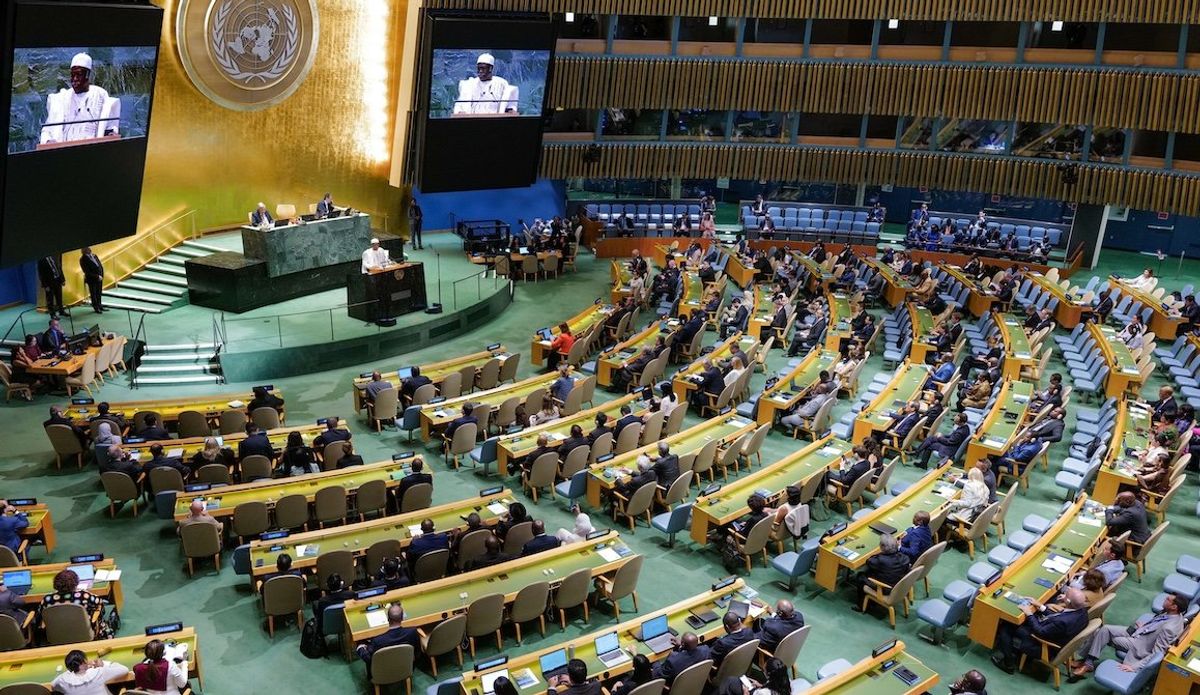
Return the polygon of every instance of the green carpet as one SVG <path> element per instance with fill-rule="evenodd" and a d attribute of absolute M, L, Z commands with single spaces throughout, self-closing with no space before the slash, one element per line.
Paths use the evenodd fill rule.
<path fill-rule="evenodd" d="M 207 564 L 189 581 L 172 525 L 145 514 L 134 520 L 126 509 L 110 520 L 95 470 L 55 472 L 50 446 L 39 426 L 49 405 L 63 399 L 42 397 L 31 404 L 13 402 L 6 404 L 6 450 L 2 461 L 5 496 L 34 496 L 52 506 L 60 543 L 51 560 L 64 561 L 73 554 L 101 552 L 116 559 L 124 574 L 126 601 L 123 635 L 138 635 L 144 625 L 179 620 L 199 631 L 207 692 L 230 693 L 264 689 L 280 677 L 302 679 L 306 693 L 361 692 L 368 690 L 362 663 L 347 664 L 336 656 L 320 661 L 307 660 L 298 651 L 298 631 L 288 625 L 269 640 L 259 605 L 245 577 L 234 575 L 227 556 L 219 573 Z M 440 360 L 499 340 L 527 355 L 531 330 L 574 314 L 596 297 L 608 295 L 608 262 L 581 256 L 579 270 L 559 280 L 518 285 L 515 302 L 499 316 L 470 333 L 427 350 L 394 356 L 384 362 L 277 381 L 286 396 L 290 421 L 299 422 L 335 414 L 351 417 L 349 382 L 353 375 L 376 366 L 391 368 Z M 857 661 L 882 641 L 899 635 L 917 656 L 943 675 L 943 683 L 968 668 L 979 668 L 993 680 L 990 693 L 1045 693 L 1051 690 L 1048 675 L 1033 669 L 1030 675 L 1004 676 L 990 665 L 987 652 L 967 641 L 962 628 L 940 648 L 920 640 L 916 633 L 924 624 L 911 615 L 893 631 L 879 613 L 852 614 L 849 592 L 816 593 L 810 581 L 792 597 L 814 628 L 799 660 L 800 672 L 811 679 L 821 664 L 839 657 Z M 684 540 L 668 551 L 658 533 L 641 527 L 627 539 L 647 560 L 638 590 L 643 613 L 705 590 L 723 571 L 715 554 Z M 1200 525 L 1194 514 L 1195 488 L 1190 483 L 1171 509 L 1172 527 L 1156 550 L 1143 583 L 1128 581 L 1108 614 L 1109 622 L 1126 622 L 1146 609 L 1180 552 L 1195 551 L 1194 536 Z M 1013 529 L 1027 513 L 1053 514 L 1063 496 L 1052 480 L 1054 464 L 1049 475 L 1039 468 L 1031 475 L 1031 489 L 1016 500 L 1008 517 Z M 518 648 L 510 628 L 506 629 L 506 652 L 511 655 L 544 647 L 570 636 L 614 624 L 610 611 L 596 610 L 590 626 L 577 619 L 565 634 L 553 625 L 544 639 L 535 632 Z M 351 418 L 357 447 L 367 461 L 381 460 L 410 447 L 396 430 L 373 435 L 364 422 Z M 453 474 L 433 456 L 435 475 L 434 504 L 476 495 L 481 479 L 467 470 Z M 97 397 L 114 401 L 212 392 L 213 386 L 129 391 L 122 376 L 98 390 Z M 950 549 L 930 577 L 935 597 L 952 579 L 963 578 L 970 563 L 964 550 Z M 758 566 L 745 578 L 770 601 L 786 595 L 772 570 Z M 1136 254 L 1106 253 L 1099 271 L 1133 274 L 1145 261 Z M 764 463 L 771 463 L 797 448 L 798 443 L 774 431 L 763 448 Z M 568 515 L 552 501 L 545 500 L 533 510 L 551 530 L 569 524 Z M 1176 281 L 1168 268 L 1167 287 L 1174 288 L 1199 269 L 1189 261 Z M 1089 682 L 1065 687 L 1076 694 L 1104 692 Z M 882 367 L 875 355 L 862 376 L 865 385 Z M 422 669 L 415 679 L 419 693 L 434 680 Z M 901 468 L 893 481 L 915 480 L 914 468 Z M 771 373 L 781 366 L 785 358 L 778 351 L 771 355 Z M 1062 459 L 1064 444 L 1051 449 L 1051 461 Z M 851 405 L 841 401 L 833 416 L 838 419 Z M 481 657 L 494 653 L 494 645 L 485 639 Z M 751 389 L 761 390 L 765 376 L 756 374 Z M 442 678 L 458 673 L 443 660 Z M 228 384 L 229 391 L 244 391 L 248 384 Z M 593 522 L 604 526 L 609 520 L 594 512 Z M 816 524 L 817 533 L 840 517 L 835 514 L 830 522 Z M 35 562 L 47 560 L 41 550 L 34 550 Z M 316 321 L 313 334 L 329 330 Z M 531 373 L 526 359 L 521 377 Z M 690 414 L 685 427 L 699 421 Z M 1053 360 L 1051 370 L 1063 367 Z"/>

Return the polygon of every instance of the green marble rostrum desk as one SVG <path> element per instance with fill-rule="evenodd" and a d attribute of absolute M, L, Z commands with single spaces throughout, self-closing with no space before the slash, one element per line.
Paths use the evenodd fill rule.
<path fill-rule="evenodd" d="M 274 278 L 306 270 L 360 260 L 364 250 L 369 248 L 372 234 L 369 215 L 358 213 L 353 215 L 263 229 L 244 225 L 241 232 L 244 255 L 248 258 L 265 261 L 268 277 Z"/>

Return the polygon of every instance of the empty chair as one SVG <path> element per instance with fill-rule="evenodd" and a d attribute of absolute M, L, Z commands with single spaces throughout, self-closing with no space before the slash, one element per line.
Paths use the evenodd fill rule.
<path fill-rule="evenodd" d="M 255 409 L 251 414 L 251 419 L 260 429 L 267 430 L 276 429 L 280 427 L 280 419 L 278 411 L 274 408 L 270 406 L 264 406 Z"/>
<path fill-rule="evenodd" d="M 367 514 L 378 514 L 382 516 L 387 514 L 388 494 L 386 483 L 382 480 L 370 480 L 359 486 L 355 493 L 355 511 L 362 522 Z"/>
<path fill-rule="evenodd" d="M 548 582 L 537 582 L 525 586 L 518 593 L 514 600 L 509 615 L 509 619 L 513 624 L 516 633 L 518 645 L 522 643 L 522 624 L 534 620 L 538 620 L 540 634 L 545 636 L 545 616 L 549 598 L 550 588 Z"/>
<path fill-rule="evenodd" d="M 551 606 L 558 612 L 561 627 L 566 630 L 566 610 L 577 607 L 582 607 L 584 622 L 590 622 L 587 601 L 592 584 L 591 570 L 587 568 L 582 568 L 569 574 L 559 585 L 555 592 Z"/>
<path fill-rule="evenodd" d="M 304 578 L 293 575 L 284 575 L 268 579 L 262 586 L 262 596 L 263 610 L 267 617 L 268 634 L 273 637 L 274 633 L 274 622 L 276 617 L 294 615 L 297 620 L 297 628 L 302 630 L 304 621 L 303 616 L 303 610 L 305 601 L 304 590 Z"/>
<path fill-rule="evenodd" d="M 461 646 L 466 634 L 467 618 L 466 614 L 457 614 L 437 624 L 428 632 L 421 628 L 418 630 L 422 651 L 428 656 L 433 677 L 437 678 L 437 658 L 452 651 L 456 652 L 457 662 L 460 668 L 463 663 L 463 656 Z"/>
<path fill-rule="evenodd" d="M 503 637 L 501 629 L 504 618 L 505 595 L 497 593 L 483 596 L 476 599 L 468 606 L 466 615 L 467 619 L 466 633 L 472 658 L 476 656 L 475 642 L 476 638 L 491 635 L 495 636 L 498 650 L 503 649 Z"/>
<path fill-rule="evenodd" d="M 953 628 L 964 621 L 969 614 L 970 605 L 979 590 L 977 586 L 961 580 L 954 580 L 944 588 L 941 598 L 930 599 L 918 606 L 917 613 L 918 618 L 934 627 L 934 633 L 931 640 L 934 644 L 940 644 L 946 631 Z"/>
<path fill-rule="evenodd" d="M 318 523 L 319 527 L 323 528 L 325 523 L 344 522 L 347 515 L 347 496 L 346 489 L 339 485 L 319 489 L 316 493 L 314 501 L 314 518 Z"/>
<path fill-rule="evenodd" d="M 399 512 L 403 514 L 427 508 L 431 505 L 432 499 L 432 485 L 428 483 L 419 483 L 409 487 L 404 493 L 403 497 L 399 502 Z"/>
<path fill-rule="evenodd" d="M 614 573 L 612 577 L 602 576 L 597 579 L 596 584 L 599 599 L 607 600 L 612 604 L 616 620 L 620 622 L 620 601 L 627 596 L 632 596 L 635 613 L 639 611 L 636 587 L 644 559 L 642 555 L 636 555 L 631 558 Z"/>
<path fill-rule="evenodd" d="M 248 501 L 235 506 L 232 522 L 232 530 L 240 545 L 246 537 L 258 536 L 270 528 L 269 514 L 267 506 L 263 501 Z"/>
<path fill-rule="evenodd" d="M 356 576 L 356 565 L 354 553 L 345 549 L 339 549 L 322 553 L 318 555 L 315 568 L 318 587 L 327 587 L 329 576 L 336 573 L 344 578 L 352 578 Z"/>
<path fill-rule="evenodd" d="M 442 578 L 446 575 L 450 553 L 448 549 L 442 549 L 423 554 L 415 561 L 413 569 L 413 580 L 418 583 L 431 581 Z"/>
<path fill-rule="evenodd" d="M 291 494 L 278 499 L 274 508 L 276 526 L 281 529 L 287 529 L 306 528 L 309 520 L 309 511 L 307 498 L 302 494 Z"/>
<path fill-rule="evenodd" d="M 116 505 L 131 501 L 133 509 L 133 516 L 136 517 L 138 512 L 137 506 L 140 493 L 137 485 L 131 477 L 126 473 L 114 471 L 109 471 L 101 474 L 101 480 L 105 493 L 109 500 L 109 517 L 115 517 Z"/>

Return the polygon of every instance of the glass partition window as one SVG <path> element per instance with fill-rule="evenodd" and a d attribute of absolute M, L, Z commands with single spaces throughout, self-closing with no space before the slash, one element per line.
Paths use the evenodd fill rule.
<path fill-rule="evenodd" d="M 1052 22 L 1031 22 L 1027 40 L 1027 47 L 1034 49 L 1040 48 L 1059 49 L 1095 49 L 1097 44 L 1098 30 L 1099 25 L 1095 23 L 1069 22 L 1058 23 Z"/>
<path fill-rule="evenodd" d="M 558 32 L 558 37 L 562 39 L 606 39 L 606 30 L 609 20 L 609 16 L 589 13 L 572 13 L 572 21 L 568 22 L 565 13 L 556 13 L 553 18 Z"/>
<path fill-rule="evenodd" d="M 962 47 L 1014 48 L 1019 44 L 1020 24 L 1016 22 L 965 22 L 955 21 L 952 26 L 951 41 L 951 46 Z"/>
<path fill-rule="evenodd" d="M 810 43 L 819 44 L 870 45 L 873 31 L 873 22 L 868 20 L 814 20 L 811 34 Z"/>
<path fill-rule="evenodd" d="M 748 43 L 779 43 L 802 44 L 804 39 L 804 33 L 807 20 L 803 19 L 765 19 L 747 18 L 744 41 Z"/>
<path fill-rule="evenodd" d="M 668 116 L 667 135 L 671 138 L 680 138 L 708 140 L 725 138 L 727 111 L 691 110 L 672 110 Z"/>
<path fill-rule="evenodd" d="M 1140 130 L 1131 131 L 1132 142 L 1131 147 L 1131 158 L 1138 157 L 1146 158 L 1161 159 L 1166 156 L 1168 133 L 1162 131 Z"/>
<path fill-rule="evenodd" d="M 680 17 L 679 40 L 691 42 L 725 42 L 732 43 L 737 40 L 738 19 L 731 17 L 715 17 L 717 23 L 713 24 L 710 17 Z"/>
<path fill-rule="evenodd" d="M 670 40 L 670 18 L 664 16 L 642 15 L 622 15 L 617 18 L 616 39 L 625 40 Z"/>
<path fill-rule="evenodd" d="M 584 109 L 557 109 L 550 112 L 550 120 L 545 132 L 558 133 L 589 133 L 594 132 L 597 112 Z"/>
<path fill-rule="evenodd" d="M 1095 128 L 1092 134 L 1091 150 L 1089 154 L 1090 160 L 1111 163 L 1122 163 L 1126 142 L 1126 135 L 1123 130 L 1110 128 Z"/>
<path fill-rule="evenodd" d="M 790 142 L 795 115 L 778 112 L 741 111 L 735 113 L 733 128 L 731 136 L 734 141 L 749 141 Z"/>
<path fill-rule="evenodd" d="M 1019 123 L 1014 139 L 1013 154 L 1020 156 L 1065 159 L 1079 159 L 1082 153 L 1085 132 L 1083 127 L 1072 125 L 1031 123 Z"/>
<path fill-rule="evenodd" d="M 607 109 L 602 114 L 602 133 L 603 137 L 649 139 L 659 139 L 663 110 L 649 109 Z"/>
<path fill-rule="evenodd" d="M 1178 50 L 1179 30 L 1178 25 L 1142 23 L 1135 24 L 1109 23 L 1106 28 L 1103 48 L 1106 52 L 1110 50 L 1131 51 L 1162 52 L 1174 53 Z"/>
<path fill-rule="evenodd" d="M 934 118 L 914 118 L 909 121 L 902 132 L 900 140 L 900 149 L 925 150 L 929 149 L 933 134 Z"/>
<path fill-rule="evenodd" d="M 891 148 L 896 139 L 899 117 L 887 115 L 869 115 L 868 119 L 867 132 L 868 147 L 882 147 Z"/>
<path fill-rule="evenodd" d="M 944 40 L 946 22 L 941 21 L 898 21 L 893 29 L 890 22 L 885 21 L 882 25 L 880 35 L 880 45 L 942 46 Z"/>
<path fill-rule="evenodd" d="M 998 121 L 963 119 L 952 119 L 945 122 L 937 135 L 937 149 L 953 152 L 968 152 L 997 154 L 1003 153 L 1010 122 Z"/>

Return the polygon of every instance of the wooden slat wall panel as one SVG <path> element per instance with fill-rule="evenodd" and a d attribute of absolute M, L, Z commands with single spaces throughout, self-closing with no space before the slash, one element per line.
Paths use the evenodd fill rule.
<path fill-rule="evenodd" d="M 811 113 L 873 114 L 1025 121 L 1196 133 L 1200 131 L 1200 75 L 1194 72 L 1105 70 L 1030 66 L 988 66 L 838 63 L 781 61 L 562 56 L 555 60 L 556 74 L 548 104 L 561 108 L 746 109 Z"/>
<path fill-rule="evenodd" d="M 1097 22 L 1200 23 L 1200 0 L 668 0 L 424 0 L 426 8 L 514 11 L 566 12 L 638 15 L 685 16 L 739 16 L 773 18 L 812 17 L 822 19 L 872 19 L 994 21 L 1020 21 L 1055 20 Z"/>
<path fill-rule="evenodd" d="M 548 145 L 543 150 L 541 175 L 550 178 L 591 177 L 637 178 L 702 177 L 728 177 L 742 179 L 804 180 L 850 184 L 865 183 L 931 187 L 952 190 L 975 190 L 1010 195 L 1069 200 L 1085 203 L 1123 205 L 1139 209 L 1162 210 L 1188 215 L 1200 214 L 1200 177 L 1081 163 L 1077 185 L 1063 185 L 1056 161 L 1007 159 L 982 156 L 957 156 L 931 152 L 871 151 L 829 148 L 710 144 L 603 144 L 600 162 L 589 165 L 582 160 L 585 145 Z"/>

